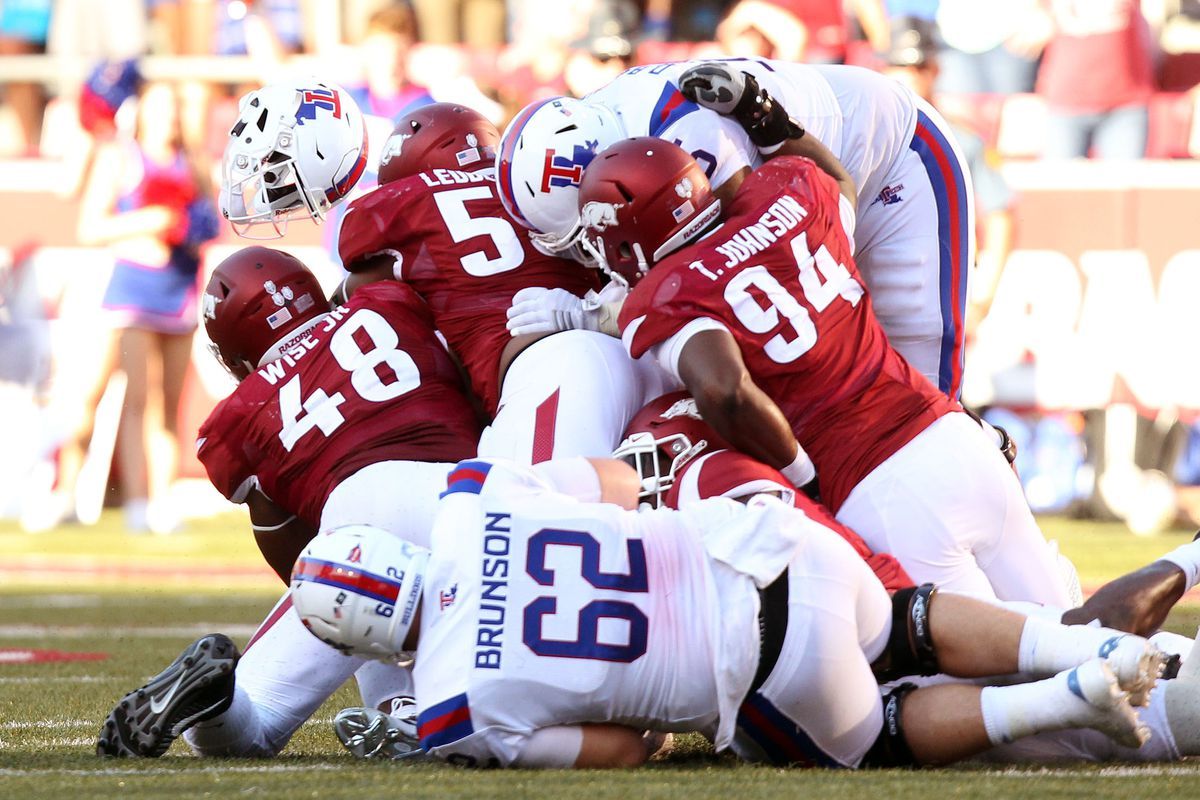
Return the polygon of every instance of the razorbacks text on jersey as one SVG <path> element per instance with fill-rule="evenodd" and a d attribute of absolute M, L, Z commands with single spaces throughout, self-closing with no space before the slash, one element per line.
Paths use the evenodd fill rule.
<path fill-rule="evenodd" d="M 500 391 L 498 370 L 501 353 L 511 339 L 505 324 L 514 293 L 525 287 L 561 288 L 580 296 L 598 286 L 596 273 L 581 268 L 578 264 L 538 252 L 506 213 L 497 196 L 491 169 L 472 172 L 436 169 L 381 186 L 349 203 L 339 237 L 339 255 L 352 272 L 356 262 L 384 252 L 397 258 L 396 277 L 413 287 L 429 304 L 435 324 L 466 369 L 474 389 L 490 414 L 496 412 Z"/>
<path fill-rule="evenodd" d="M 738 707 L 749 688 L 758 657 L 758 580 L 769 582 L 782 573 L 802 536 L 805 519 L 779 503 L 755 511 L 720 497 L 685 510 L 625 511 L 612 504 L 583 503 L 549 489 L 533 472 L 509 462 L 462 462 L 450 475 L 432 536 L 432 551 L 423 592 L 420 641 L 414 669 L 422 747 L 440 758 L 480 766 L 513 764 L 530 734 L 539 728 L 604 720 L 643 729 L 708 732 L 722 748 L 731 742 Z"/>
<path fill-rule="evenodd" d="M 337 307 L 309 334 L 283 348 L 284 356 L 253 372 L 215 408 L 198 432 L 197 453 L 215 487 L 228 499 L 240 503 L 255 485 L 278 505 L 316 526 L 326 498 L 337 484 L 366 465 L 395 460 L 451 462 L 474 454 L 480 428 L 451 358 L 435 335 L 428 309 L 411 288 L 387 281 L 361 288 L 346 305 Z"/>
<path fill-rule="evenodd" d="M 626 347 L 634 358 L 681 333 L 670 350 L 678 354 L 682 341 L 705 325 L 725 328 L 735 337 L 753 379 L 782 409 L 801 445 L 815 461 L 824 500 L 835 513 L 853 486 L 938 417 L 959 407 L 922 377 L 888 344 L 854 266 L 851 246 L 841 220 L 838 188 L 833 180 L 808 159 L 788 157 L 773 160 L 749 177 L 730 204 L 723 227 L 697 244 L 674 253 L 654 267 L 627 298 L 619 321 Z"/>

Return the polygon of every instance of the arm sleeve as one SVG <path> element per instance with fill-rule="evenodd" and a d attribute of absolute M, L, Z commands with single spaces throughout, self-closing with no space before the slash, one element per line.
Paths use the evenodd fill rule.
<path fill-rule="evenodd" d="M 196 456 L 204 467 L 212 485 L 227 499 L 235 503 L 244 503 L 250 491 L 258 486 L 258 480 L 242 457 L 239 449 L 229 445 L 225 437 L 220 434 L 221 424 L 212 424 L 221 410 L 227 408 L 223 403 L 210 417 L 200 430 L 196 443 Z"/>
<path fill-rule="evenodd" d="M 728 332 L 728 328 L 722 323 L 711 318 L 701 317 L 690 321 L 677 332 L 662 342 L 649 348 L 647 352 L 658 362 L 660 366 L 678 381 L 683 382 L 679 372 L 679 360 L 685 346 L 691 338 L 702 331 L 711 330 L 722 330 Z"/>
<path fill-rule="evenodd" d="M 578 758 L 582 748 L 583 730 L 581 726 L 554 726 L 535 730 L 528 738 L 512 765 L 525 768 L 568 768 L 573 766 Z"/>

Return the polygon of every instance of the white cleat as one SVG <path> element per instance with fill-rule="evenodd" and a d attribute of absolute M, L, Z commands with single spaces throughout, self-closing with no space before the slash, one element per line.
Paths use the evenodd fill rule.
<path fill-rule="evenodd" d="M 1147 703 L 1151 692 L 1163 671 L 1168 655 L 1146 639 L 1133 635 L 1117 635 L 1108 640 L 1097 653 L 1112 669 L 1122 690 L 1128 692 L 1130 705 L 1143 706 Z"/>
<path fill-rule="evenodd" d="M 1128 695 L 1120 687 L 1116 676 L 1106 660 L 1096 658 L 1066 672 L 1067 686 L 1072 693 L 1087 703 L 1090 709 L 1081 713 L 1080 718 L 1073 721 L 1076 725 L 1100 731 L 1119 744 L 1130 748 L 1140 748 L 1150 737 L 1150 729 L 1141 722 L 1129 701 Z"/>

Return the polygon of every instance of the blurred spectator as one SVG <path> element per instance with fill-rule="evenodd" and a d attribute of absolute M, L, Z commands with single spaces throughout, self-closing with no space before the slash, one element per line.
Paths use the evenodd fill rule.
<path fill-rule="evenodd" d="M 567 90 L 573 96 L 580 97 L 605 85 L 622 72 L 633 66 L 639 26 L 638 11 L 632 0 L 612 0 L 599 5 L 592 15 L 586 37 L 573 43 L 564 72 Z"/>
<path fill-rule="evenodd" d="M 364 113 L 385 118 L 394 122 L 414 107 L 434 102 L 426 87 L 411 82 L 408 73 L 408 61 L 410 52 L 417 39 L 416 19 L 412 8 L 406 3 L 393 3 L 374 12 L 368 20 L 365 35 L 359 46 L 363 70 L 364 85 L 347 87 Z"/>
<path fill-rule="evenodd" d="M 473 47 L 498 47 L 504 43 L 506 28 L 506 0 L 415 0 L 413 4 L 417 14 L 422 41 L 435 44 L 452 44 L 463 43 Z"/>
<path fill-rule="evenodd" d="M 3 0 L 0 4 L 0 56 L 45 54 L 51 16 L 51 0 Z M 15 116 L 19 137 L 11 146 L 2 148 L 12 154 L 34 154 L 38 147 L 46 99 L 42 85 L 36 82 L 22 81 L 7 83 L 4 88 L 4 98 Z"/>
<path fill-rule="evenodd" d="M 717 38 L 725 49 L 735 56 L 773 58 L 782 60 L 815 63 L 843 63 L 846 59 L 848 36 L 847 14 L 852 15 L 875 50 L 882 51 L 887 48 L 888 34 L 887 13 L 881 0 L 744 0 L 739 0 L 717 28 Z"/>
<path fill-rule="evenodd" d="M 130 142 L 112 141 L 101 146 L 86 185 L 80 211 L 78 237 L 82 244 L 110 246 L 116 261 L 102 303 L 114 328 L 117 359 L 128 380 L 117 445 L 127 527 L 132 531 L 170 532 L 179 524 L 165 498 L 177 471 L 177 428 L 180 397 L 190 359 L 192 336 L 197 324 L 199 246 L 217 235 L 218 226 L 205 171 L 183 147 L 175 88 L 162 83 L 145 86 L 138 100 L 135 139 Z"/>
<path fill-rule="evenodd" d="M 990 306 L 1001 271 L 1012 249 L 1014 195 L 999 171 L 999 156 L 985 141 L 968 115 L 947 112 L 943 109 L 964 155 L 976 194 L 979 237 L 976 268 L 971 277 L 966 335 L 970 336 Z M 933 22 L 918 18 L 902 18 L 894 21 L 885 72 L 906 85 L 927 102 L 933 104 L 935 86 L 939 71 L 936 31 Z"/>
<path fill-rule="evenodd" d="M 1037 57 L 1046 36 L 1048 23 L 1039 10 L 1039 0 L 940 0 L 936 18 L 944 46 L 940 55 L 941 67 L 937 89 L 939 93 L 1020 93 L 1033 91 L 1037 67 Z M 1093 0 L 1081 0 L 1085 4 Z"/>
<path fill-rule="evenodd" d="M 1047 0 L 1053 27 L 1038 75 L 1037 90 L 1047 101 L 1048 113 L 1045 158 L 1083 158 L 1093 152 L 1099 158 L 1140 159 L 1145 153 L 1148 128 L 1148 102 L 1154 89 L 1152 40 L 1138 0 Z"/>

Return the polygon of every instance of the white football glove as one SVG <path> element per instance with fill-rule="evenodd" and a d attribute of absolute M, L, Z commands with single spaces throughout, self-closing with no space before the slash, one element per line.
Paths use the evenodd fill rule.
<path fill-rule="evenodd" d="M 614 281 L 605 286 L 599 293 L 591 289 L 582 299 L 562 289 L 548 289 L 540 287 L 527 287 L 517 292 L 507 313 L 507 328 L 512 336 L 541 333 L 550 333 L 568 330 L 587 330 L 600 332 L 619 338 L 617 322 L 628 288 Z"/>
<path fill-rule="evenodd" d="M 561 288 L 526 287 L 517 292 L 507 313 L 507 328 L 512 336 L 557 332 L 571 330 L 598 330 L 599 324 L 594 308 L 590 312 L 584 308 L 584 300 Z"/>

